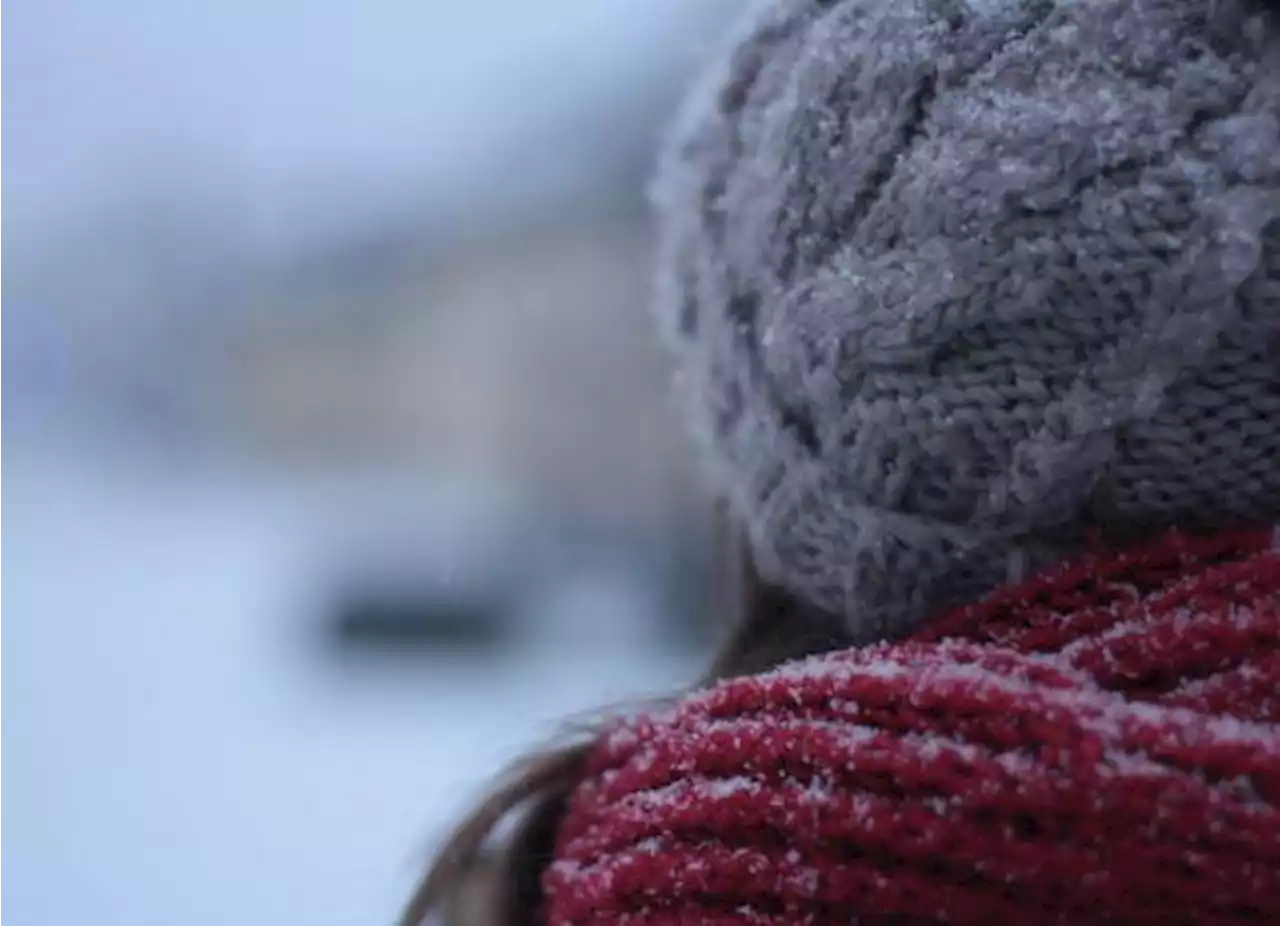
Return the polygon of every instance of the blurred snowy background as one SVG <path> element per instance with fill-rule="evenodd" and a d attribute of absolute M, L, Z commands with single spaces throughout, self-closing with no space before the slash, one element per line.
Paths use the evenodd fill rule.
<path fill-rule="evenodd" d="M 442 828 L 500 764 L 569 714 L 690 680 L 708 648 L 708 509 L 667 392 L 667 373 L 646 312 L 651 245 L 643 189 L 657 139 L 685 83 L 739 0 L 427 2 L 9 0 L 3 28 L 3 462 L 9 490 L 3 523 L 3 735 L 10 813 L 3 835 L 3 915 L 14 926 L 389 923 Z"/>

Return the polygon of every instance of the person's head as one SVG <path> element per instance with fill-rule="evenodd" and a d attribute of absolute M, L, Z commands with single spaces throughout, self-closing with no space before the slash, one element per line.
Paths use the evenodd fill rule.
<path fill-rule="evenodd" d="M 910 634 L 930 616 L 1065 556 L 1095 532 L 1110 536 L 1280 518 L 1280 32 L 1280 10 L 1266 0 L 771 0 L 749 15 L 690 99 L 664 156 L 656 188 L 662 239 L 658 307 L 676 357 L 680 390 L 760 581 L 748 584 L 746 617 L 710 678 L 749 672 L 801 652 Z M 506 809 L 532 796 L 541 799 L 499 880 L 537 892 L 527 873 L 547 853 L 555 812 L 583 756 L 582 747 L 545 757 L 464 829 L 421 897 L 433 900 Z"/>
<path fill-rule="evenodd" d="M 1280 510 L 1280 331 L 1280 83 L 1276 13 L 1255 0 L 1011 0 L 1001 1 L 766 3 L 690 101 L 657 186 L 664 235 L 659 309 L 678 356 L 685 398 L 765 578 L 844 618 L 857 636 L 901 634 L 941 607 L 982 593 L 1017 573 L 1059 559 L 1086 533 L 1228 523 Z"/>

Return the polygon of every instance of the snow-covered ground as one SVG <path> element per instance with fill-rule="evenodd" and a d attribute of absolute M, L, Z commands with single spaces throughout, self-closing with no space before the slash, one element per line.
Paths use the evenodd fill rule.
<path fill-rule="evenodd" d="M 315 643 L 319 524 L 325 520 L 314 497 L 269 479 L 187 472 L 87 445 L 40 446 L 9 439 L 4 458 L 3 587 L 3 739 L 8 822 L 4 829 L 4 913 L 12 924 L 255 926 L 389 923 L 433 838 L 493 769 L 565 715 L 628 697 L 666 690 L 691 675 L 689 660 L 606 647 L 464 662 L 404 662 L 396 667 L 337 667 Z"/>

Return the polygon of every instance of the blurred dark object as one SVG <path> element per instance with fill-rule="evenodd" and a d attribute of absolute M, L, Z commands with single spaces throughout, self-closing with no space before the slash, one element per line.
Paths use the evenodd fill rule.
<path fill-rule="evenodd" d="M 583 522 L 547 517 L 534 529 L 514 517 L 477 535 L 438 529 L 434 539 L 421 534 L 412 543 L 388 530 L 381 544 L 361 543 L 359 557 L 351 557 L 331 596 L 326 626 L 332 641 L 345 653 L 456 651 L 495 654 L 533 647 L 603 650 L 703 651 L 713 645 L 721 631 L 710 600 L 705 540 L 695 533 L 676 543 L 664 535 L 645 539 L 600 531 Z M 480 512 L 471 513 L 470 525 L 484 522 Z"/>
<path fill-rule="evenodd" d="M 351 512 L 331 539 L 318 579 L 324 583 L 322 620 L 326 635 L 344 651 L 448 649 L 488 651 L 507 643 L 529 567 L 525 551 L 533 545 L 534 521 L 518 494 L 497 482 L 441 472 L 417 474 L 412 471 L 346 498 Z"/>
<path fill-rule="evenodd" d="M 340 596 L 334 608 L 333 631 L 342 646 L 357 649 L 392 649 L 402 652 L 405 648 L 491 650 L 500 645 L 509 632 L 513 615 L 510 598 L 501 594 L 480 592 L 447 594 L 426 588 L 372 585 L 350 590 Z"/>

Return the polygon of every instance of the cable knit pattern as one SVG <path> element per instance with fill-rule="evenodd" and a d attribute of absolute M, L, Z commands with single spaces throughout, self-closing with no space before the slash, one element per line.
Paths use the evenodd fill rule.
<path fill-rule="evenodd" d="M 544 875 L 548 924 L 807 924 L 863 922 L 1212 924 L 1280 921 L 1280 559 L 1269 530 L 1195 538 L 1176 533 L 1118 555 L 1090 554 L 951 614 L 909 641 L 832 653 L 715 686 L 667 711 L 628 722 L 604 737 L 562 823 L 555 860 Z"/>
<path fill-rule="evenodd" d="M 927 615 L 982 595 L 1015 572 L 1049 565 L 1076 549 L 1086 527 L 1224 525 L 1246 518 L 1280 517 L 1280 58 L 1276 5 L 1256 0 L 881 0 L 773 0 L 748 19 L 683 112 L 655 188 L 663 235 L 658 305 L 678 359 L 682 390 L 766 577 L 847 620 L 861 638 L 901 636 Z"/>

